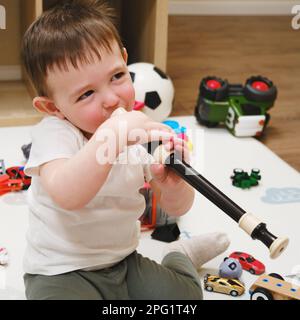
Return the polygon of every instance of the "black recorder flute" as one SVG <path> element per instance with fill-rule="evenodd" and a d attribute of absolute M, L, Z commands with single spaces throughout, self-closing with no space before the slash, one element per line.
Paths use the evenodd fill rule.
<path fill-rule="evenodd" d="M 287 237 L 277 237 L 267 230 L 266 224 L 252 214 L 245 211 L 212 184 L 187 163 L 182 158 L 182 157 L 175 152 L 168 152 L 162 144 L 158 141 L 156 142 L 151 142 L 145 145 L 147 151 L 153 155 L 156 161 L 165 165 L 173 170 L 188 183 L 209 200 L 212 202 L 230 217 L 237 222 L 240 227 L 254 239 L 258 239 L 269 248 L 271 258 L 276 258 L 284 251 L 288 244 L 289 240 Z"/>

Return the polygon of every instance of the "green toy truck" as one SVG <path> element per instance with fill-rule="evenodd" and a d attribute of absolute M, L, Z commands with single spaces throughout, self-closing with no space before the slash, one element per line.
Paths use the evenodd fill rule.
<path fill-rule="evenodd" d="M 208 127 L 215 127 L 222 122 L 232 134 L 238 137 L 260 136 L 264 131 L 270 119 L 270 115 L 266 112 L 273 106 L 277 96 L 277 89 L 270 80 L 262 76 L 253 76 L 246 80 L 245 85 L 237 84 L 229 84 L 228 81 L 214 76 L 208 76 L 200 81 L 198 100 L 195 109 L 195 114 L 196 118 L 199 123 Z"/>

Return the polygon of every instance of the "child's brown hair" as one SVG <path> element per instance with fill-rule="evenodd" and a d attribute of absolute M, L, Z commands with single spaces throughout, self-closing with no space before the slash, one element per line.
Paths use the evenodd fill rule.
<path fill-rule="evenodd" d="M 78 68 L 78 63 L 87 63 L 91 62 L 94 53 L 101 61 L 99 50 L 104 49 L 110 51 L 113 41 L 116 41 L 122 51 L 123 47 L 119 34 L 114 24 L 115 15 L 113 10 L 102 1 L 96 0 L 67 0 L 44 12 L 29 28 L 26 32 L 23 38 L 21 54 L 22 60 L 26 71 L 36 89 L 39 96 L 49 96 L 46 85 L 46 81 L 47 71 L 56 66 L 62 69 L 67 69 L 67 63 L 69 62 L 76 68 Z"/>

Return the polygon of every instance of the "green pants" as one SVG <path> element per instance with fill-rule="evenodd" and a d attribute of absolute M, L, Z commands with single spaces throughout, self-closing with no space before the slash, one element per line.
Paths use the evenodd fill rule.
<path fill-rule="evenodd" d="M 202 292 L 197 272 L 189 259 L 181 253 L 177 252 L 171 252 L 164 258 L 161 265 L 135 252 L 133 253 L 113 267 L 95 271 L 76 271 L 52 276 L 25 274 L 24 277 L 27 299 L 34 300 L 46 299 L 63 300 L 127 300 L 131 299 L 136 300 L 172 300 L 176 299 L 181 300 L 185 299 L 198 300 L 202 299 Z"/>

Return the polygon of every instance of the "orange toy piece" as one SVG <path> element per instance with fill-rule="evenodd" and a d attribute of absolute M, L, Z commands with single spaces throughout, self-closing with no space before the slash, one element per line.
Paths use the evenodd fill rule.
<path fill-rule="evenodd" d="M 151 188 L 151 186 L 149 183 L 145 182 L 143 187 L 140 192 L 144 195 L 146 203 L 146 207 L 144 212 L 142 216 L 140 218 L 141 226 L 141 230 L 143 231 L 154 228 L 156 225 L 156 218 L 157 204 L 156 197 L 154 193 Z"/>
<path fill-rule="evenodd" d="M 5 174 L 0 176 L 0 195 L 3 195 L 9 192 L 13 191 L 17 191 L 21 190 L 23 186 L 23 182 L 22 179 L 10 179 L 9 175 Z"/>

